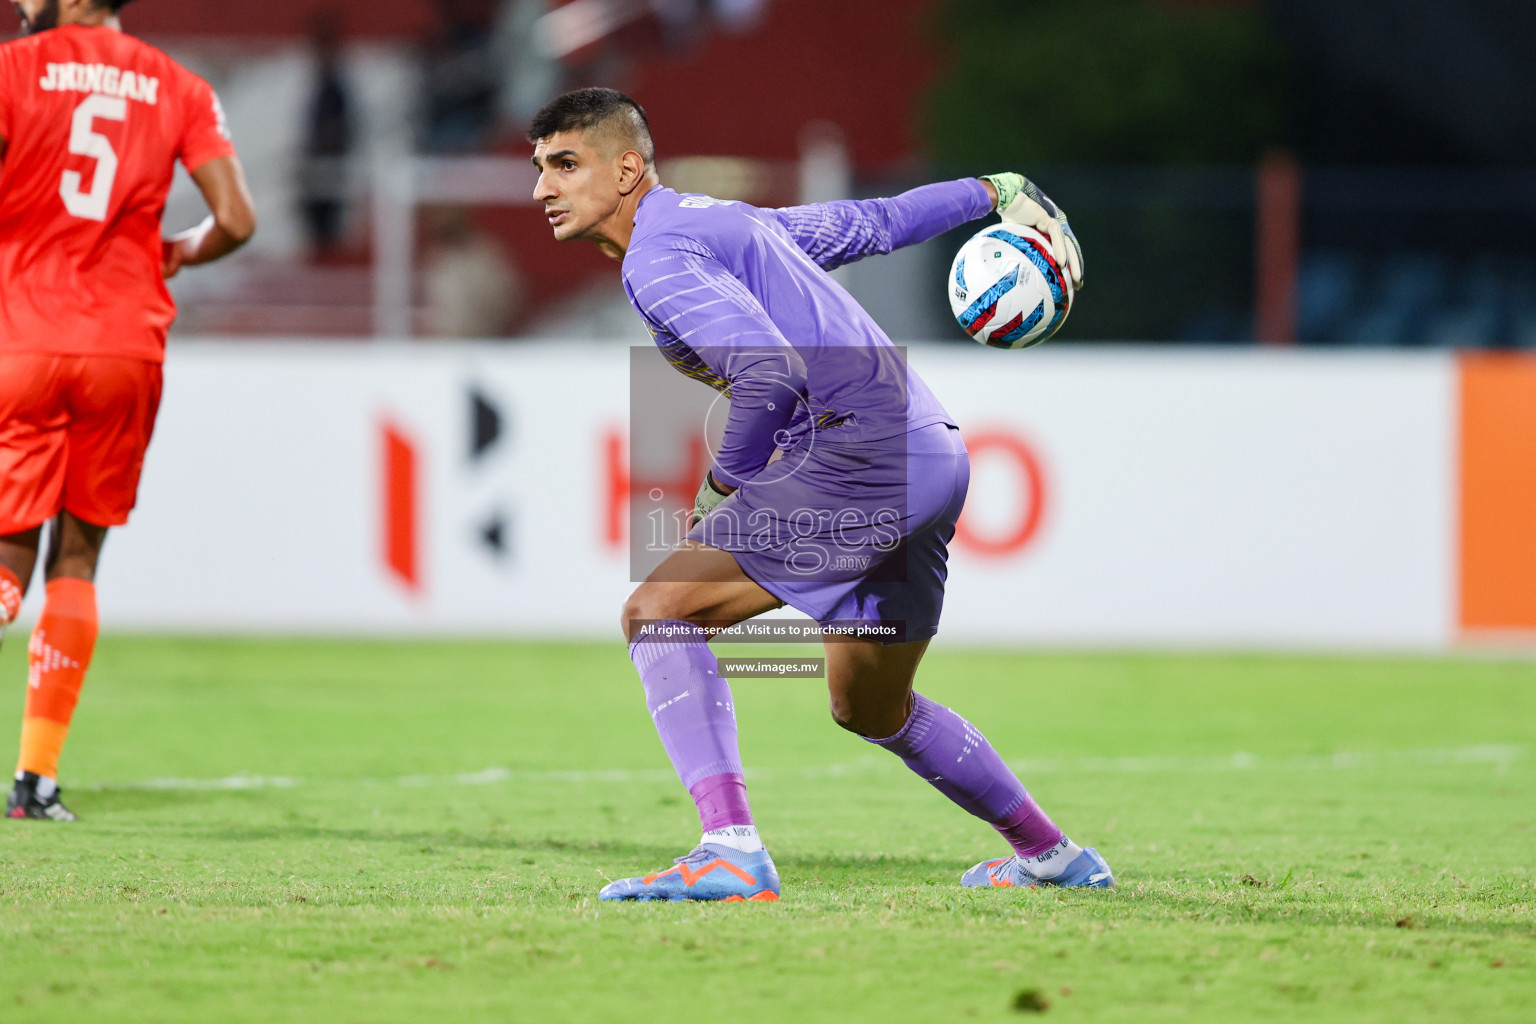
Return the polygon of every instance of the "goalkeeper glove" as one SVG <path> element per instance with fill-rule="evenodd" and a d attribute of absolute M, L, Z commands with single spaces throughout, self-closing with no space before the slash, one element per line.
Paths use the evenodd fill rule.
<path fill-rule="evenodd" d="M 690 521 L 690 528 L 698 524 L 728 496 L 717 489 L 710 474 L 706 471 L 706 475 L 696 495 L 694 507 Z"/>
<path fill-rule="evenodd" d="M 1048 237 L 1058 264 L 1067 267 L 1074 289 L 1081 288 L 1083 276 L 1083 260 L 1081 247 L 1064 213 L 1032 182 L 1020 174 L 1006 172 L 981 177 L 996 189 L 998 196 L 996 208 L 1004 222 L 1031 227 Z"/>

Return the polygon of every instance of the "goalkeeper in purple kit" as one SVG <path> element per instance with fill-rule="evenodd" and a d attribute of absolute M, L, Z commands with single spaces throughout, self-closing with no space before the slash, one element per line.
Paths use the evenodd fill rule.
<path fill-rule="evenodd" d="M 961 875 L 965 886 L 1113 886 L 1113 873 L 1098 852 L 1078 846 L 1046 815 L 980 732 L 958 714 L 912 690 L 916 669 L 940 619 L 949 542 L 965 498 L 970 468 L 958 427 L 873 320 L 825 271 L 928 239 L 994 212 L 1049 236 L 1055 261 L 1081 284 L 1081 252 L 1063 213 L 1017 173 L 934 184 L 888 199 L 836 202 L 774 210 L 675 192 L 659 184 L 648 122 L 638 104 L 612 89 L 585 89 L 560 96 L 537 114 L 529 131 L 539 176 L 536 191 L 557 240 L 588 240 L 622 263 L 623 287 L 669 363 L 730 397 L 726 430 L 697 496 L 692 531 L 623 606 L 622 623 L 654 723 L 674 767 L 698 807 L 703 834 L 695 850 L 654 874 L 610 883 L 601 899 L 778 900 L 780 878 L 755 828 L 743 779 L 733 702 L 707 641 L 713 630 L 789 604 L 839 634 L 825 644 L 832 717 L 839 725 L 888 750 L 960 807 L 995 827 L 1013 853 L 983 861 Z"/>

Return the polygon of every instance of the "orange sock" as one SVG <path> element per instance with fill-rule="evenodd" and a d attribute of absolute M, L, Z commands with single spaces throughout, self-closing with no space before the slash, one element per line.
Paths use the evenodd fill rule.
<path fill-rule="evenodd" d="M 23 590 L 19 577 L 11 570 L 4 566 L 0 566 L 0 626 L 7 625 L 17 617 L 22 602 Z"/>
<path fill-rule="evenodd" d="M 47 583 L 45 605 L 28 647 L 29 661 L 28 691 L 22 729 L 19 770 L 51 778 L 58 778 L 58 761 L 91 657 L 98 631 L 95 589 L 91 582 L 65 577 Z"/>

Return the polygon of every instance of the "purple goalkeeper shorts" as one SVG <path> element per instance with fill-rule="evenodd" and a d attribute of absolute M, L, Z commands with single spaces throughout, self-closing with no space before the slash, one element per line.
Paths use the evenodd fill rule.
<path fill-rule="evenodd" d="M 887 643 L 920 641 L 936 634 L 947 575 L 947 546 L 964 503 L 969 480 L 969 457 L 958 430 L 941 422 L 885 441 L 838 442 L 836 428 L 815 432 L 736 491 L 690 532 L 689 539 L 731 552 L 746 575 L 776 597 L 835 631 Z"/>

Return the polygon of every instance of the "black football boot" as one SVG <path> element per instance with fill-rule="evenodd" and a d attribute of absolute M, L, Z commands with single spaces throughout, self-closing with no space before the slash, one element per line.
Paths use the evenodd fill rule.
<path fill-rule="evenodd" d="M 60 790 L 55 786 L 52 793 L 45 799 L 39 798 L 37 790 L 41 777 L 33 773 L 23 773 L 16 779 L 7 800 L 5 816 L 9 819 L 37 819 L 67 822 L 77 821 L 78 817 L 62 803 Z"/>

